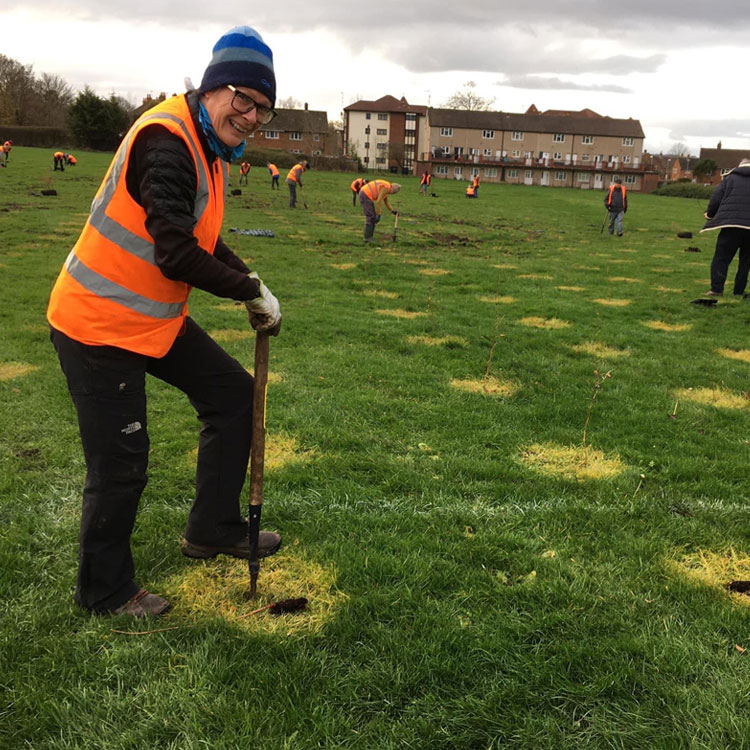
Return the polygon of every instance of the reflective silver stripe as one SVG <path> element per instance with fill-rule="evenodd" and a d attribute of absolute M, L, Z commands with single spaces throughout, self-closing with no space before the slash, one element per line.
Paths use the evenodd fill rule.
<path fill-rule="evenodd" d="M 106 214 L 106 208 L 110 202 L 121 177 L 129 145 L 134 136 L 132 128 L 118 150 L 106 181 L 100 195 L 92 202 L 89 223 L 106 238 L 124 250 L 155 266 L 155 255 L 153 243 L 138 236 Z M 172 114 L 156 114 L 146 115 L 138 122 L 144 123 L 150 120 L 161 119 L 169 119 L 179 125 L 195 155 L 198 171 L 198 183 L 193 215 L 197 223 L 207 208 L 209 196 L 209 176 L 205 169 L 196 144 L 182 121 Z"/>
<path fill-rule="evenodd" d="M 172 319 L 180 316 L 185 303 L 164 303 L 156 301 L 135 293 L 107 279 L 86 266 L 71 252 L 66 262 L 66 270 L 72 277 L 88 290 L 101 297 L 111 300 L 137 312 L 159 319 Z"/>

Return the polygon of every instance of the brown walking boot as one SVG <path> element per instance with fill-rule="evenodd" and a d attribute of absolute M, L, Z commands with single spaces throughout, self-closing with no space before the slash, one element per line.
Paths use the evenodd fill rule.
<path fill-rule="evenodd" d="M 171 605 L 166 599 L 150 593 L 144 589 L 140 589 L 138 593 L 122 605 L 111 612 L 115 615 L 126 615 L 134 617 L 155 617 L 165 614 L 171 609 Z"/>
<path fill-rule="evenodd" d="M 229 545 L 214 546 L 210 545 L 202 545 L 191 542 L 184 538 L 181 541 L 181 548 L 183 555 L 191 558 L 206 559 L 213 558 L 220 554 L 224 554 L 237 558 L 246 559 L 250 558 L 250 544 L 247 536 Z M 276 553 L 281 546 L 283 540 L 279 534 L 269 531 L 259 531 L 258 557 L 263 558 Z"/>

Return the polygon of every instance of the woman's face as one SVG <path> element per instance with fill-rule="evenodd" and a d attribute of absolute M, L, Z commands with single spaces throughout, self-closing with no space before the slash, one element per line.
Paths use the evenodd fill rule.
<path fill-rule="evenodd" d="M 255 108 L 244 114 L 239 112 L 231 105 L 236 92 L 225 86 L 203 93 L 202 100 L 208 113 L 215 131 L 221 141 L 232 148 L 237 146 L 263 124 L 257 120 L 257 114 Z M 266 107 L 270 107 L 271 103 L 269 99 L 257 90 L 237 85 L 235 89 L 260 105 Z"/>

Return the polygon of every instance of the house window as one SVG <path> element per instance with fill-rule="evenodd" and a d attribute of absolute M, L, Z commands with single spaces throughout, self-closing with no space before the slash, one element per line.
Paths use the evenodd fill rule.
<path fill-rule="evenodd" d="M 553 142 L 557 143 L 561 143 L 565 142 L 565 134 L 559 133 L 555 133 L 553 136 Z"/>
<path fill-rule="evenodd" d="M 514 149 L 511 153 L 511 157 L 514 158 L 519 158 L 521 153 L 520 150 L 516 149 Z"/>
<path fill-rule="evenodd" d="M 474 148 L 470 148 L 469 150 L 469 154 L 472 156 L 478 155 L 479 153 L 479 149 Z"/>
<path fill-rule="evenodd" d="M 319 134 L 313 134 L 313 141 L 315 142 L 319 142 L 320 138 Z"/>
<path fill-rule="evenodd" d="M 454 175 L 458 178 L 462 177 L 463 173 L 463 171 L 462 167 L 454 167 Z"/>
<path fill-rule="evenodd" d="M 362 158 L 364 163 L 369 163 L 369 158 L 370 157 L 366 156 Z"/>
<path fill-rule="evenodd" d="M 453 135 L 453 128 L 447 127 L 442 127 L 440 133 L 441 136 L 452 137 Z"/>
<path fill-rule="evenodd" d="M 532 152 L 524 152 L 524 158 L 529 159 L 532 157 Z"/>
<path fill-rule="evenodd" d="M 300 141 L 304 138 L 302 138 L 302 134 L 303 133 L 294 131 L 289 133 L 289 139 L 295 141 Z"/>
<path fill-rule="evenodd" d="M 590 160 L 590 154 L 582 154 L 581 157 L 581 161 L 586 162 Z"/>
<path fill-rule="evenodd" d="M 376 159 L 376 163 L 381 164 L 385 163 L 385 157 L 377 157 Z"/>
<path fill-rule="evenodd" d="M 448 167 L 445 165 L 437 165 L 435 168 L 435 173 L 438 174 L 447 175 L 448 173 Z"/>
<path fill-rule="evenodd" d="M 315 150 L 311 153 L 314 155 L 320 156 L 321 155 L 321 151 L 319 150 Z"/>
<path fill-rule="evenodd" d="M 386 143 L 377 143 L 377 149 L 382 150 L 387 149 L 388 144 Z"/>
<path fill-rule="evenodd" d="M 366 135 L 369 135 L 371 131 L 371 130 L 370 126 L 367 126 L 364 131 Z"/>
<path fill-rule="evenodd" d="M 553 155 L 553 159 L 556 160 L 562 160 L 562 153 L 558 152 L 555 152 Z"/>
<path fill-rule="evenodd" d="M 508 178 L 512 179 L 513 178 L 518 178 L 520 175 L 520 170 L 516 169 L 508 169 L 506 174 Z"/>
<path fill-rule="evenodd" d="M 512 140 L 516 141 L 520 141 L 524 139 L 524 132 L 522 131 L 513 131 L 511 137 Z"/>
<path fill-rule="evenodd" d="M 488 157 L 490 157 L 492 154 L 492 149 L 483 149 L 483 156 Z"/>
<path fill-rule="evenodd" d="M 566 181 L 567 177 L 567 173 L 563 171 L 556 171 L 555 174 L 555 181 L 562 181 L 562 182 Z"/>
<path fill-rule="evenodd" d="M 494 135 L 495 131 L 493 130 L 488 130 L 484 129 L 483 132 L 482 137 L 486 139 L 494 139 Z"/>
<path fill-rule="evenodd" d="M 378 120 L 383 121 L 387 121 L 388 119 L 388 114 L 386 113 L 379 113 L 378 116 Z"/>
<path fill-rule="evenodd" d="M 623 137 L 622 141 L 622 145 L 625 146 L 633 146 L 634 144 L 634 138 L 632 137 Z"/>
<path fill-rule="evenodd" d="M 525 178 L 528 179 L 532 179 L 533 177 L 533 171 L 531 170 L 526 170 L 525 173 Z"/>
<path fill-rule="evenodd" d="M 636 175 L 626 175 L 623 181 L 627 184 L 631 184 L 631 185 L 636 183 Z"/>
<path fill-rule="evenodd" d="M 387 135 L 387 129 L 382 128 L 378 128 L 377 131 L 377 135 Z"/>
<path fill-rule="evenodd" d="M 590 135 L 582 135 L 581 140 L 582 144 L 585 144 L 590 145 L 594 143 L 594 137 Z"/>
<path fill-rule="evenodd" d="M 631 159 L 631 156 L 629 155 L 623 155 L 622 160 L 624 164 L 626 164 L 630 163 Z"/>
<path fill-rule="evenodd" d="M 300 154 L 304 152 L 300 149 L 291 149 L 291 153 L 298 154 Z"/>
<path fill-rule="evenodd" d="M 365 142 L 364 147 L 365 149 L 369 149 L 370 147 L 370 142 Z"/>
<path fill-rule="evenodd" d="M 478 176 L 480 173 L 480 169 L 476 167 L 475 167 L 471 169 L 471 175 L 474 176 Z"/>
<path fill-rule="evenodd" d="M 279 139 L 279 131 L 264 131 L 265 137 L 267 139 Z"/>
<path fill-rule="evenodd" d="M 584 172 L 582 172 L 577 175 L 578 182 L 584 183 L 588 183 L 590 180 L 590 173 Z"/>
<path fill-rule="evenodd" d="M 371 113 L 367 112 L 366 114 L 365 112 L 365 118 L 368 120 L 372 119 L 371 118 Z"/>
<path fill-rule="evenodd" d="M 408 121 L 416 121 L 416 114 L 414 113 L 406 113 L 405 116 L 405 120 Z"/>

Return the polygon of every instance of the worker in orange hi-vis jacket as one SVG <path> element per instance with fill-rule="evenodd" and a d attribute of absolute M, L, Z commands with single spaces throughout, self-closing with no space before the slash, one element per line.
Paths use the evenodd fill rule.
<path fill-rule="evenodd" d="M 377 179 L 370 181 L 360 189 L 359 197 L 365 218 L 364 237 L 365 242 L 372 241 L 376 224 L 380 221 L 383 203 L 394 216 L 398 212 L 393 209 L 388 201 L 388 196 L 397 193 L 401 187 L 399 183 L 391 183 L 385 180 Z"/>
<path fill-rule="evenodd" d="M 280 189 L 279 185 L 279 181 L 280 173 L 278 167 L 274 164 L 268 161 L 267 167 L 271 176 L 271 189 Z"/>
<path fill-rule="evenodd" d="M 8 139 L 2 144 L 3 148 L 2 156 L 4 165 L 6 165 L 9 159 L 9 155 L 13 144 L 12 140 Z"/>
<path fill-rule="evenodd" d="M 77 159 L 71 154 L 66 154 L 66 161 L 69 166 L 75 166 L 77 163 Z"/>
<path fill-rule="evenodd" d="M 249 162 L 241 162 L 240 168 L 239 185 L 248 185 L 248 176 L 250 171 L 251 165 Z"/>
<path fill-rule="evenodd" d="M 428 171 L 424 171 L 421 177 L 420 184 L 420 194 L 427 195 L 427 191 L 430 185 L 431 181 L 431 175 Z"/>
<path fill-rule="evenodd" d="M 53 171 L 58 171 L 56 170 L 64 171 L 65 160 L 65 156 L 64 152 L 60 151 L 56 151 L 53 155 Z"/>
<path fill-rule="evenodd" d="M 296 208 L 297 188 L 298 185 L 301 190 L 303 187 L 301 176 L 305 171 L 310 169 L 310 164 L 306 161 L 295 164 L 290 170 L 287 175 L 286 181 L 289 188 L 290 195 L 289 208 Z"/>
<path fill-rule="evenodd" d="M 361 189 L 364 185 L 368 183 L 368 180 L 363 178 L 357 178 L 351 183 L 350 187 L 353 195 L 353 206 L 355 206 L 357 197 Z"/>
<path fill-rule="evenodd" d="M 472 197 L 478 198 L 478 194 L 479 186 L 480 182 L 478 173 L 473 176 L 472 184 L 471 187 L 472 187 L 474 191 L 474 196 Z"/>

